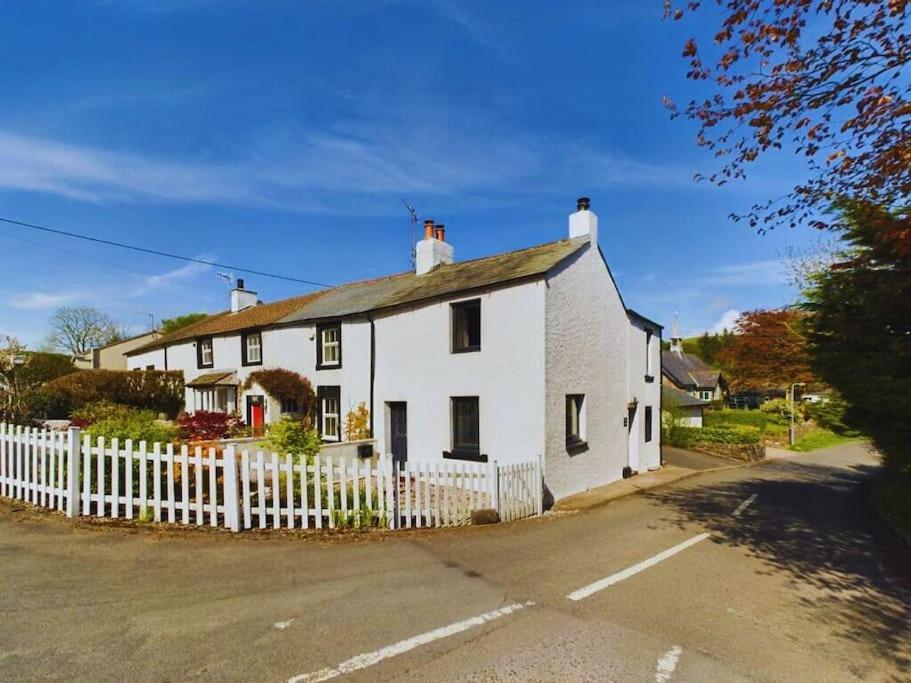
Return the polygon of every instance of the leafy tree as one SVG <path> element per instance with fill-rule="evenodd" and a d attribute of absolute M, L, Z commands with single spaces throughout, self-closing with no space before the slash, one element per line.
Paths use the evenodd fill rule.
<path fill-rule="evenodd" d="M 796 382 L 813 383 L 817 380 L 811 371 L 807 340 L 804 333 L 805 312 L 794 308 L 782 308 L 750 311 L 741 315 L 736 324 L 736 334 L 732 335 L 729 343 L 719 354 L 718 359 L 725 370 L 728 381 L 735 391 L 748 390 L 762 390 L 772 387 L 786 387 Z"/>
<path fill-rule="evenodd" d="M 161 321 L 160 330 L 161 334 L 169 334 L 207 318 L 208 314 L 200 312 L 196 312 L 174 317 L 174 318 L 165 319 Z"/>
<path fill-rule="evenodd" d="M 681 19 L 685 14 L 703 11 L 721 21 L 711 40 L 688 39 L 682 54 L 690 63 L 689 79 L 711 85 L 710 94 L 680 110 L 666 97 L 674 116 L 682 113 L 699 124 L 698 144 L 712 151 L 723 166 L 708 179 L 720 185 L 746 177 L 746 167 L 768 151 L 790 146 L 807 160 L 808 177 L 784 197 L 755 205 L 744 217 L 761 230 L 784 224 L 792 226 L 807 221 L 820 228 L 838 224 L 839 215 L 823 221 L 818 216 L 836 197 L 846 196 L 888 207 L 897 207 L 911 194 L 911 82 L 901 71 L 911 63 L 911 40 L 907 39 L 911 16 L 911 0 L 717 0 L 712 4 L 696 0 L 664 0 L 666 18 Z M 911 251 L 908 216 L 903 219 L 879 224 L 877 228 L 905 234 L 904 253 Z"/>
<path fill-rule="evenodd" d="M 911 254 L 895 246 L 894 241 L 909 238 L 895 236 L 908 219 L 908 212 L 892 213 L 867 203 L 842 201 L 837 208 L 841 211 L 840 223 L 844 224 L 843 247 L 832 266 L 817 273 L 805 295 L 805 309 L 809 314 L 809 350 L 813 368 L 825 382 L 838 390 L 848 404 L 843 420 L 846 425 L 869 435 L 891 463 L 905 468 L 911 476 L 911 414 L 908 397 L 911 393 Z"/>
<path fill-rule="evenodd" d="M 302 420 L 285 414 L 280 420 L 267 426 L 266 438 L 262 445 L 270 451 L 284 455 L 289 453 L 297 464 L 310 463 L 319 452 L 322 446 L 322 442 L 318 432 L 307 419 Z"/>
<path fill-rule="evenodd" d="M 106 345 L 123 338 L 123 335 L 109 316 L 92 307 L 65 307 L 57 310 L 50 322 L 50 331 L 46 344 L 50 349 L 71 354 L 73 356 L 80 356 L 92 349 Z"/>
<path fill-rule="evenodd" d="M 706 332 L 696 340 L 696 355 L 709 365 L 715 366 L 719 366 L 719 355 L 725 347 L 729 344 L 732 337 L 731 333 L 726 330 L 720 334 L 710 334 Z"/>
<path fill-rule="evenodd" d="M 21 402 L 22 394 L 17 376 L 18 369 L 25 360 L 24 356 L 25 348 L 15 337 L 0 334 L 0 419 L 14 421 L 20 418 L 22 409 Z"/>
<path fill-rule="evenodd" d="M 345 429 L 346 439 L 350 441 L 354 441 L 370 439 L 372 435 L 370 428 L 370 412 L 366 404 L 362 402 L 354 409 L 347 414 L 345 424 Z"/>

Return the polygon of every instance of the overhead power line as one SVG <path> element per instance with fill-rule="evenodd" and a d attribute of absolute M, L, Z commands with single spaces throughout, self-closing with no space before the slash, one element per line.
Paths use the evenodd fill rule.
<path fill-rule="evenodd" d="M 63 230 L 0 217 L 0 222 L 44 232 L 92 242 L 178 260 L 257 275 L 270 278 L 294 282 L 324 288 L 330 288 L 334 286 L 329 284 L 237 266 L 151 249 Z"/>

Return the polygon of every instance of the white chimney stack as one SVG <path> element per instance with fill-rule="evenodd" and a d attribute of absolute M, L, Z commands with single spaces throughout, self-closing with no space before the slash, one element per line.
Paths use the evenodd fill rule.
<path fill-rule="evenodd" d="M 591 244 L 598 244 L 598 218 L 596 214 L 590 210 L 591 200 L 587 197 L 580 197 L 577 202 L 577 211 L 569 216 L 569 235 L 571 239 L 583 237 L 589 237 Z"/>
<path fill-rule="evenodd" d="M 236 287 L 231 292 L 230 302 L 231 304 L 231 312 L 235 313 L 257 305 L 258 300 L 258 296 L 256 292 L 246 290 L 244 287 L 245 284 L 243 279 L 238 279 Z"/>
<path fill-rule="evenodd" d="M 433 220 L 425 220 L 425 238 L 416 245 L 416 275 L 422 275 L 427 274 L 442 264 L 452 264 L 454 260 L 454 247 L 445 241 L 445 227 L 441 225 L 434 225 Z"/>

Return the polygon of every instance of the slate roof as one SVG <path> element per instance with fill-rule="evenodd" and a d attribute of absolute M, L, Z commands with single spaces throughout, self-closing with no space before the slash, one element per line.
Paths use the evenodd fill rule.
<path fill-rule="evenodd" d="M 695 355 L 684 353 L 678 353 L 674 351 L 662 351 L 662 368 L 664 373 L 679 387 L 710 389 L 714 390 L 719 384 L 721 377 L 720 371 L 711 367 Z"/>
<path fill-rule="evenodd" d="M 704 407 L 709 405 L 709 402 L 694 397 L 688 393 L 674 387 L 662 386 L 662 400 L 666 403 L 672 402 L 681 407 Z"/>
<path fill-rule="evenodd" d="M 441 265 L 429 273 L 419 276 L 411 272 L 370 280 L 351 283 L 301 296 L 252 307 L 236 313 L 220 312 L 132 351 L 131 355 L 179 342 L 204 336 L 225 334 L 263 326 L 294 323 L 353 315 L 427 301 L 465 291 L 529 279 L 542 276 L 571 256 L 589 246 L 588 237 L 557 241 L 525 249 L 473 260 Z"/>

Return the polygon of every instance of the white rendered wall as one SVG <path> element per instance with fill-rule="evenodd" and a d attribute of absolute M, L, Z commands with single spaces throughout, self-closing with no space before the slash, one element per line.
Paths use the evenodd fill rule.
<path fill-rule="evenodd" d="M 623 423 L 627 413 L 627 356 L 629 324 L 627 314 L 597 246 L 590 247 L 550 274 L 546 303 L 546 426 L 545 484 L 553 498 L 557 499 L 620 479 L 627 462 L 627 430 Z M 588 450 L 571 454 L 566 448 L 565 405 L 568 394 L 585 394 Z"/>
<path fill-rule="evenodd" d="M 528 461 L 544 452 L 544 322 L 545 288 L 543 280 L 419 307 L 405 313 L 378 317 L 376 321 L 377 366 L 375 435 L 379 452 L 388 452 L 386 402 L 408 402 L 408 460 L 417 462 L 440 461 L 443 452 L 451 450 L 450 397 L 479 396 L 481 452 L 501 464 Z M 482 304 L 482 351 L 475 353 L 451 354 L 450 306 L 453 301 L 479 299 Z"/>
<path fill-rule="evenodd" d="M 647 370 L 646 343 L 647 334 L 645 325 L 631 318 L 629 326 L 628 402 L 638 401 L 637 419 L 634 427 L 639 447 L 639 459 L 638 468 L 639 472 L 660 467 L 660 449 L 661 427 L 660 421 L 661 395 L 660 336 L 653 333 L 648 350 L 650 361 L 648 369 L 655 381 L 649 383 L 645 381 Z M 652 441 L 645 443 L 645 407 L 652 407 Z"/>

